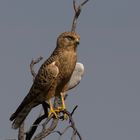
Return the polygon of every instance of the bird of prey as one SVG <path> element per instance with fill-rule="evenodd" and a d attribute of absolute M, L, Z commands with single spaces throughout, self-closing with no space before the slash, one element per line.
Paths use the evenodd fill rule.
<path fill-rule="evenodd" d="M 20 127 L 20 126 L 27 116 L 33 107 L 34 107 L 40 104 L 45 101 L 48 101 L 50 106 L 50 110 L 49 115 L 54 114 L 57 118 L 56 114 L 57 115 L 51 103 L 51 98 L 55 96 L 61 96 L 61 92 L 62 94 L 66 90 L 71 77 L 75 67 L 77 59 L 77 47 L 79 43 L 80 39 L 80 36 L 75 32 L 65 32 L 61 34 L 58 36 L 57 41 L 56 47 L 50 57 L 44 62 L 40 68 L 31 88 L 26 96 L 15 112 L 11 115 L 10 120 L 13 121 L 12 126 L 12 128 L 16 129 Z M 61 98 L 63 103 L 61 109 L 65 109 L 63 95 Z"/>

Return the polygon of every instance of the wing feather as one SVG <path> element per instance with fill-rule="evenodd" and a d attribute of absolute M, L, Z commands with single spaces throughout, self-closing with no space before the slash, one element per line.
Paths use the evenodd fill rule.
<path fill-rule="evenodd" d="M 80 82 L 82 77 L 83 77 L 84 71 L 84 65 L 81 63 L 76 63 L 76 65 L 70 80 L 68 84 L 67 90 L 70 90 L 77 86 Z"/>
<path fill-rule="evenodd" d="M 29 92 L 17 109 L 11 116 L 10 119 L 12 122 L 14 119 L 13 125 L 12 125 L 15 129 L 19 127 L 33 107 L 41 103 L 41 102 L 46 99 L 42 96 L 47 96 L 45 95 L 49 93 L 48 92 L 53 83 L 57 76 L 59 72 L 59 70 L 57 66 L 55 61 L 48 65 L 43 64 L 40 69 L 31 88 Z"/>

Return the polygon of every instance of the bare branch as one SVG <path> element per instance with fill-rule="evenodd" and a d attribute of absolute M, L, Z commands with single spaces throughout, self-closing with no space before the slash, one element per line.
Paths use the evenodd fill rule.
<path fill-rule="evenodd" d="M 33 81 L 35 79 L 36 75 L 35 71 L 34 70 L 34 65 L 40 62 L 43 58 L 41 55 L 40 57 L 35 60 L 32 59 L 31 63 L 30 64 L 30 70 L 33 77 Z"/>
<path fill-rule="evenodd" d="M 56 127 L 58 123 L 59 119 L 53 119 L 51 124 L 49 128 L 45 129 L 44 129 L 32 139 L 35 140 L 42 140 L 42 138 L 44 138 L 53 132 L 53 131 Z"/>
<path fill-rule="evenodd" d="M 86 4 L 89 0 L 85 0 L 81 5 L 82 6 Z"/>
<path fill-rule="evenodd" d="M 80 6 L 76 6 L 76 2 L 77 1 L 73 0 L 73 6 L 75 13 L 72 24 L 71 32 L 72 30 L 74 32 L 76 28 L 77 22 L 77 20 L 81 12 L 82 8 L 82 6 L 83 6 L 90 0 L 86 0 L 80 4 L 78 5 Z"/>
<path fill-rule="evenodd" d="M 73 133 L 71 139 L 71 140 L 75 140 L 76 139 L 76 135 L 78 136 L 80 140 L 82 140 L 82 138 L 79 132 L 75 126 L 75 123 L 73 119 L 71 114 L 75 113 L 74 112 L 75 109 L 76 111 L 77 106 L 73 109 L 72 113 L 71 113 L 66 110 L 61 111 L 62 114 L 63 112 L 63 115 L 66 114 L 69 116 L 69 121 L 71 124 L 64 129 L 63 128 L 62 132 L 58 131 L 59 130 L 55 131 L 54 130 L 57 126 L 60 118 L 56 118 L 58 119 L 50 117 L 47 119 L 47 123 L 46 121 L 45 124 L 42 125 L 44 126 L 41 132 L 36 135 L 33 139 L 34 140 L 42 140 L 40 139 L 44 138 L 53 133 L 56 133 L 60 135 L 59 138 L 59 140 L 61 139 L 63 135 L 64 135 L 69 128 L 72 128 L 73 129 Z M 47 128 L 46 129 L 46 125 L 51 121 L 49 120 L 53 119 L 50 126 Z"/>
<path fill-rule="evenodd" d="M 18 136 L 18 140 L 24 140 L 24 122 L 23 122 L 19 129 Z"/>
<path fill-rule="evenodd" d="M 77 134 L 80 140 L 82 140 L 82 138 L 80 134 L 75 125 L 75 123 L 71 115 L 71 113 L 70 113 L 66 110 L 62 111 L 62 112 L 67 114 L 69 116 L 69 120 L 71 123 L 71 125 L 74 131 L 73 130 L 74 133 L 72 134 L 76 135 Z"/>
<path fill-rule="evenodd" d="M 40 116 L 36 119 L 28 132 L 26 132 L 26 140 L 30 140 L 35 132 L 41 121 L 48 117 L 48 109 L 49 107 L 47 103 L 45 102 L 42 103 L 42 104 L 45 114 Z"/>
<path fill-rule="evenodd" d="M 61 138 L 66 131 L 70 128 L 71 128 L 71 125 L 67 126 L 62 132 L 58 131 L 56 132 L 59 132 L 60 135 L 58 140 L 61 140 Z"/>
<path fill-rule="evenodd" d="M 73 115 L 78 106 L 79 105 L 76 105 L 71 113 L 71 117 Z"/>
<path fill-rule="evenodd" d="M 38 118 L 36 120 L 33 124 L 28 132 L 26 132 L 26 140 L 30 140 L 35 132 L 39 124 L 42 120 L 46 118 L 46 117 L 47 116 L 43 115 Z"/>

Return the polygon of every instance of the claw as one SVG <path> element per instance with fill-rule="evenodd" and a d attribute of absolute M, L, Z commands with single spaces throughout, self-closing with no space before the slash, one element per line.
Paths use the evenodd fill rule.
<path fill-rule="evenodd" d="M 65 113 L 64 114 L 64 120 L 68 120 L 69 116 Z"/>
<path fill-rule="evenodd" d="M 64 96 L 62 92 L 61 95 L 62 106 L 58 107 L 56 108 L 58 109 L 53 109 L 53 107 L 51 101 L 52 100 L 49 100 L 50 110 L 48 116 L 49 117 L 52 115 L 56 117 L 54 118 L 59 118 L 59 113 L 62 111 L 66 110 L 65 102 L 64 101 Z M 65 113 L 63 115 L 63 119 L 66 120 L 68 120 L 69 116 Z"/>
<path fill-rule="evenodd" d="M 62 106 L 57 108 L 59 111 L 59 112 L 65 110 L 66 110 L 65 101 L 64 100 L 64 96 L 62 92 L 61 95 Z M 63 118 L 64 116 L 64 120 L 68 120 L 69 117 L 65 112 Z"/>
<path fill-rule="evenodd" d="M 55 110 L 52 108 L 51 107 L 48 115 L 49 118 L 52 114 L 53 116 L 54 114 L 55 118 L 58 118 L 57 110 Z"/>
<path fill-rule="evenodd" d="M 50 110 L 48 116 L 49 118 L 52 114 L 53 116 L 54 114 L 55 118 L 58 118 L 58 114 L 59 110 L 55 109 L 54 110 L 51 102 L 51 100 L 49 100 Z"/>

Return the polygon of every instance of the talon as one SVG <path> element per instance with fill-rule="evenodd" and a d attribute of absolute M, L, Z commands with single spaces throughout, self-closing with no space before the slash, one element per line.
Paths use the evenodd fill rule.
<path fill-rule="evenodd" d="M 57 111 L 58 110 L 50 109 L 48 116 L 49 118 L 52 114 L 53 115 L 56 117 L 54 118 L 58 118 L 58 114 L 56 113 Z"/>
<path fill-rule="evenodd" d="M 59 112 L 64 110 L 67 109 L 62 106 L 61 106 L 57 107 L 57 108 Z"/>
<path fill-rule="evenodd" d="M 59 112 L 66 110 L 65 102 L 64 101 L 64 97 L 63 93 L 59 94 L 61 95 L 62 106 L 61 106 L 56 109 L 58 109 L 58 113 Z M 65 113 L 63 113 L 63 119 L 66 120 L 70 117 Z"/>
<path fill-rule="evenodd" d="M 64 114 L 64 120 L 68 120 L 69 116 L 66 114 Z"/>
<path fill-rule="evenodd" d="M 57 118 L 58 118 L 58 114 L 59 110 L 55 109 L 53 109 L 52 105 L 51 100 L 49 100 L 50 110 L 48 114 L 48 118 L 49 117 L 52 115 L 56 116 L 54 117 Z"/>

